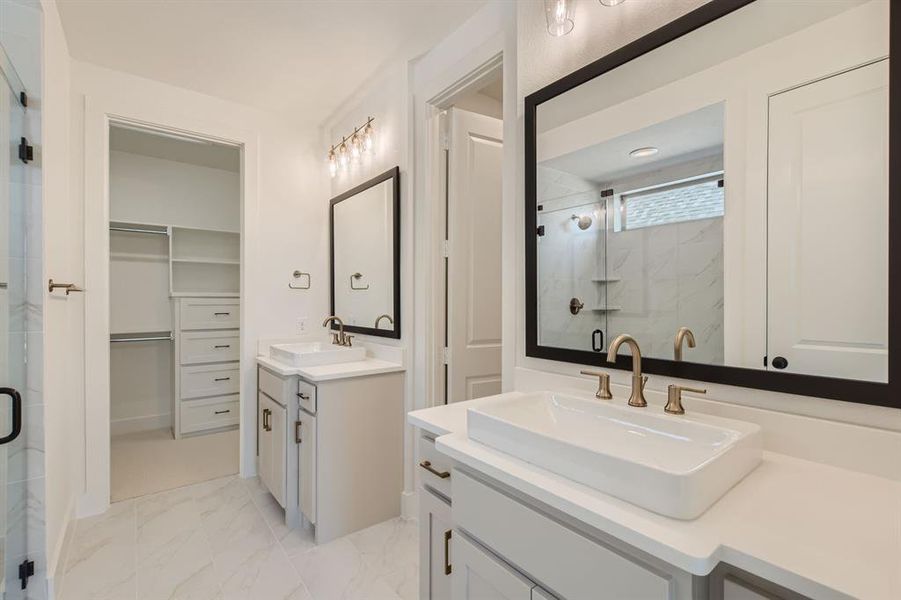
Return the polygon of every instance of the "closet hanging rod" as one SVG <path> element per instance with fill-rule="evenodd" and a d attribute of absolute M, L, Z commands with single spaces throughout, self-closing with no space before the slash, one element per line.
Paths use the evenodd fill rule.
<path fill-rule="evenodd" d="M 156 230 L 135 228 L 116 226 L 109 226 L 110 231 L 116 231 L 134 233 L 150 234 L 163 235 L 168 235 L 168 230 Z"/>
<path fill-rule="evenodd" d="M 173 341 L 173 338 L 171 334 L 167 336 L 150 336 L 146 337 L 124 338 L 110 338 L 110 343 L 136 342 L 159 341 Z"/>

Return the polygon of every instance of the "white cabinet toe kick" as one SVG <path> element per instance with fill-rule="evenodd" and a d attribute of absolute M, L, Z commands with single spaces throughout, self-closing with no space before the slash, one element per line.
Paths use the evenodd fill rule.
<path fill-rule="evenodd" d="M 403 372 L 396 372 L 321 381 L 308 381 L 296 375 L 282 376 L 260 365 L 258 369 L 258 470 L 261 482 L 285 510 L 286 525 L 291 528 L 301 526 L 314 527 L 316 543 L 323 543 L 400 515 L 403 486 Z"/>
<path fill-rule="evenodd" d="M 581 600 L 799 600 L 807 597 L 723 563 L 707 576 L 693 575 L 556 510 L 474 470 L 462 466 L 435 450 L 433 436 L 424 433 L 419 439 L 420 521 L 420 598 L 425 600 L 554 599 Z"/>

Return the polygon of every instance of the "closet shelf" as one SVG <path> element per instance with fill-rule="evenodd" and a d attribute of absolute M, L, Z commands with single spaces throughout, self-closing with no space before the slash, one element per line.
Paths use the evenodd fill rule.
<path fill-rule="evenodd" d="M 133 253 L 121 252 L 110 252 L 110 260 L 137 261 L 168 262 L 169 259 L 167 255 L 163 254 Z"/>
<path fill-rule="evenodd" d="M 170 298 L 203 298 L 207 297 L 216 298 L 237 298 L 241 295 L 239 291 L 221 292 L 187 291 L 174 291 L 170 293 Z"/>
<path fill-rule="evenodd" d="M 209 257 L 183 257 L 181 258 L 172 258 L 172 263 L 205 264 L 240 265 L 240 259 Z"/>
<path fill-rule="evenodd" d="M 618 282 L 622 280 L 620 277 L 593 277 L 592 280 L 593 282 L 604 283 Z"/>

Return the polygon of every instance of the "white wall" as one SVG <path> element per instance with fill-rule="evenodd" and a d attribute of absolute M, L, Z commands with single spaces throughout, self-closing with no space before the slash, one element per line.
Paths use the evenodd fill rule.
<path fill-rule="evenodd" d="M 47 568 L 48 575 L 53 578 L 59 564 L 66 528 L 73 515 L 76 497 L 83 483 L 78 477 L 77 460 L 83 455 L 81 431 L 75 424 L 79 422 L 84 400 L 83 341 L 83 295 L 73 294 L 66 299 L 45 296 L 44 328 L 47 339 L 53 340 L 44 350 L 45 446 L 44 464 L 46 479 L 45 489 Z M 43 96 L 41 100 L 43 115 L 42 161 L 44 194 L 44 246 L 45 274 L 60 281 L 80 283 L 84 282 L 82 223 L 82 204 L 71 197 L 70 176 L 70 64 L 67 45 L 55 3 L 51 0 L 41 0 L 43 15 Z"/>
<path fill-rule="evenodd" d="M 240 228 L 240 173 L 120 151 L 110 151 L 110 221 L 116 221 L 183 226 L 236 231 Z"/>
<path fill-rule="evenodd" d="M 105 232 L 108 207 L 104 206 L 105 124 L 108 117 L 123 118 L 244 144 L 242 235 L 242 450 L 241 473 L 251 476 L 255 471 L 255 431 L 256 345 L 259 338 L 282 338 L 295 335 L 297 318 L 315 318 L 327 313 L 327 205 L 321 201 L 327 194 L 319 149 L 309 145 L 318 135 L 293 124 L 290 116 L 276 115 L 165 84 L 79 62 L 72 63 L 73 145 L 86 162 L 73 167 L 80 177 L 75 190 L 76 198 L 85 202 L 86 284 L 91 292 L 86 312 L 87 331 L 86 355 L 99 376 L 87 382 L 87 402 L 80 411 L 86 415 L 85 457 L 79 460 L 87 486 L 78 506 L 80 515 L 103 511 L 108 501 L 109 453 L 109 393 L 102 370 L 109 357 L 109 342 L 103 338 L 108 322 L 108 281 L 104 269 L 108 242 Z M 288 290 L 295 268 L 312 274 L 313 289 L 306 291 Z"/>

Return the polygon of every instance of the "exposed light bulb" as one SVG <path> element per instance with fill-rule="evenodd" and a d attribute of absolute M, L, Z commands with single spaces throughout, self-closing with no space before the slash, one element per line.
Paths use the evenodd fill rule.
<path fill-rule="evenodd" d="M 362 153 L 362 141 L 360 137 L 356 132 L 352 135 L 350 147 L 351 158 L 355 160 L 359 159 Z"/>
<path fill-rule="evenodd" d="M 338 164 L 342 169 L 347 167 L 349 162 L 349 151 L 345 140 L 342 140 L 337 152 Z"/>
<path fill-rule="evenodd" d="M 548 34 L 558 37 L 568 34 L 573 30 L 574 26 L 573 14 L 574 10 L 572 0 L 545 0 L 545 8 Z"/>
<path fill-rule="evenodd" d="M 328 160 L 329 172 L 331 177 L 335 177 L 337 173 L 338 168 L 337 161 L 334 150 L 333 148 L 329 150 L 328 156 Z"/>
<path fill-rule="evenodd" d="M 372 151 L 374 147 L 374 129 L 370 120 L 367 124 L 363 130 L 363 149 L 368 152 Z"/>

